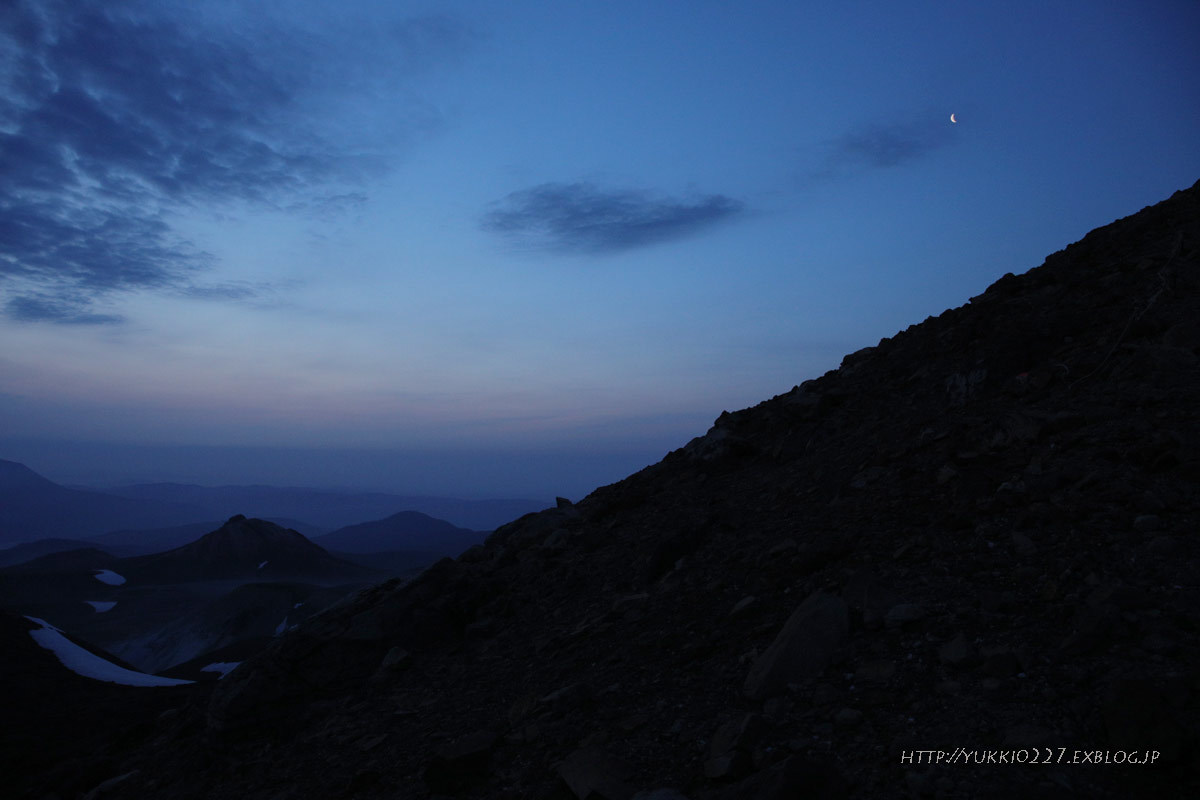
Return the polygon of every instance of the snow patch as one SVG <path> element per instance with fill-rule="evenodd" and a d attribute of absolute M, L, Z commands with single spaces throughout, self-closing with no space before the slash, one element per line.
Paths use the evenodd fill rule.
<path fill-rule="evenodd" d="M 304 605 L 303 601 L 298 603 L 294 604 L 293 609 L 297 609 Z"/>
<path fill-rule="evenodd" d="M 53 652 L 64 666 L 79 675 L 97 680 L 130 686 L 172 686 L 192 683 L 192 681 L 160 677 L 125 669 L 90 652 L 66 638 L 61 631 L 43 620 L 26 616 L 31 621 L 43 627 L 29 631 L 30 635 L 40 646 Z"/>
<path fill-rule="evenodd" d="M 258 564 L 257 569 L 260 570 L 264 567 L 269 563 L 269 560 L 265 560 Z"/>
<path fill-rule="evenodd" d="M 126 580 L 124 577 L 108 569 L 103 569 L 95 572 L 94 577 L 98 580 L 108 585 L 117 586 L 124 584 Z"/>
<path fill-rule="evenodd" d="M 220 672 L 220 678 L 224 677 L 242 662 L 215 662 L 201 668 L 200 672 Z"/>
<path fill-rule="evenodd" d="M 288 619 L 286 615 L 282 622 L 277 625 L 274 631 L 274 636 L 279 636 L 283 634 L 288 628 Z"/>
<path fill-rule="evenodd" d="M 86 603 L 92 606 L 97 613 L 101 613 L 109 611 L 117 604 L 116 601 L 105 601 L 87 600 Z"/>

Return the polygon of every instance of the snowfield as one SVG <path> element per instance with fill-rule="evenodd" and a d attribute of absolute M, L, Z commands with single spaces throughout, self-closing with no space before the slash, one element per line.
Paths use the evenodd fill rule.
<path fill-rule="evenodd" d="M 108 585 L 117 586 L 124 584 L 126 580 L 124 577 L 110 570 L 103 569 L 95 572 L 94 577 L 98 580 Z"/>
<path fill-rule="evenodd" d="M 66 638 L 61 631 L 43 620 L 26 616 L 31 621 L 43 627 L 30 631 L 30 635 L 40 646 L 53 652 L 64 666 L 79 675 L 97 680 L 130 686 L 152 687 L 188 684 L 192 681 L 160 677 L 125 669 L 88 651 Z"/>
<path fill-rule="evenodd" d="M 89 600 L 85 603 L 92 606 L 97 613 L 101 613 L 109 611 L 117 604 L 116 601 L 103 601 Z"/>
<path fill-rule="evenodd" d="M 215 662 L 201 668 L 200 672 L 217 672 L 221 673 L 221 678 L 225 677 L 231 671 L 238 666 L 241 662 Z"/>

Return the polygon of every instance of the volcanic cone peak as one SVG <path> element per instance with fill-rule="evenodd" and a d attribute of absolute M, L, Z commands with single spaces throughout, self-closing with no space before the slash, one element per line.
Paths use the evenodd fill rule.
<path fill-rule="evenodd" d="M 230 518 L 220 528 L 205 535 L 195 542 L 179 549 L 189 551 L 202 558 L 217 559 L 253 560 L 260 557 L 269 558 L 283 550 L 318 555 L 326 555 L 326 551 L 296 531 L 262 519 L 249 519 L 240 514 Z"/>
<path fill-rule="evenodd" d="M 365 579 L 378 576 L 374 571 L 340 560 L 298 532 L 264 520 L 236 515 L 228 520 L 219 528 L 186 545 L 161 553 L 122 560 L 121 565 L 131 581 L 149 583 L 223 579 L 303 579 L 320 582 Z"/>

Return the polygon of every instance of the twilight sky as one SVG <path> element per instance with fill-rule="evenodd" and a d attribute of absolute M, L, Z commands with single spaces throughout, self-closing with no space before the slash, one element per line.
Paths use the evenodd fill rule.
<path fill-rule="evenodd" d="M 300 483 L 470 495 L 578 496 L 650 463 L 704 431 L 722 410 L 749 406 L 837 366 L 841 356 L 967 300 L 1005 272 L 1022 272 L 1093 228 L 1160 200 L 1200 178 L 1200 4 L 1187 0 L 967 3 L 482 2 L 17 0 L 0 7 L 0 451 L 60 481 L 101 483 L 131 480 Z"/>

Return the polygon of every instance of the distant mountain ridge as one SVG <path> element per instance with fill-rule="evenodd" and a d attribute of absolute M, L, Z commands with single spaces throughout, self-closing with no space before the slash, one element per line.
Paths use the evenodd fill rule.
<path fill-rule="evenodd" d="M 46 555 L 60 552 L 97 547 L 98 542 L 81 540 L 52 538 L 17 545 L 0 550 L 0 568 L 16 565 L 23 564 Z"/>
<path fill-rule="evenodd" d="M 527 499 L 466 500 L 455 498 L 401 495 L 378 492 L 342 492 L 301 487 L 279 487 L 263 485 L 209 487 L 190 484 L 154 483 L 109 488 L 104 491 L 116 496 L 163 503 L 175 503 L 202 510 L 207 518 L 226 518 L 238 512 L 261 518 L 295 518 L 330 530 L 369 520 L 377 520 L 404 510 L 413 510 L 473 530 L 491 530 L 524 514 L 548 507 L 546 502 Z"/>
<path fill-rule="evenodd" d="M 13 544 L 54 537 L 79 539 L 117 528 L 150 528 L 195 521 L 194 512 L 181 505 L 166 501 L 148 501 L 116 496 L 99 492 L 65 488 L 43 477 L 18 462 L 0 460 L 0 544 Z"/>
<path fill-rule="evenodd" d="M 547 503 L 525 499 L 462 500 L 456 498 L 341 492 L 294 487 L 250 486 L 209 487 L 169 483 L 135 485 L 102 490 L 69 488 L 50 481 L 19 462 L 0 460 L 0 548 L 48 538 L 87 539 L 120 532 L 189 527 L 207 520 L 226 519 L 236 514 L 283 521 L 309 535 L 392 515 L 405 510 L 417 511 L 471 530 L 491 530 L 526 513 L 547 507 Z M 124 550 L 145 548 L 146 543 L 138 541 L 129 549 L 124 541 L 115 546 Z"/>
<path fill-rule="evenodd" d="M 351 553 L 366 553 L 401 550 L 425 552 L 441 556 L 456 556 L 468 548 L 483 541 L 488 533 L 465 529 L 416 511 L 403 511 L 383 519 L 347 526 L 327 534 L 314 538 L 314 542 L 329 550 Z"/>
<path fill-rule="evenodd" d="M 0 492 L 11 490 L 51 487 L 57 485 L 20 463 L 6 460 L 0 460 Z"/>

